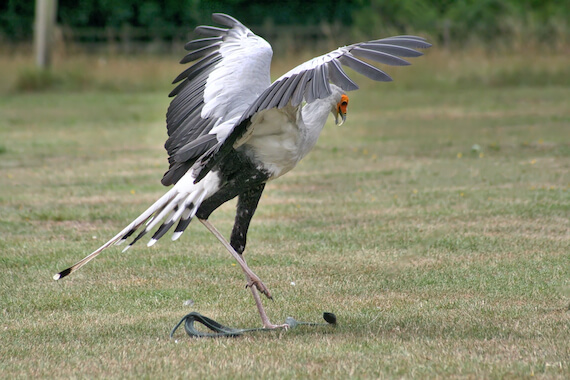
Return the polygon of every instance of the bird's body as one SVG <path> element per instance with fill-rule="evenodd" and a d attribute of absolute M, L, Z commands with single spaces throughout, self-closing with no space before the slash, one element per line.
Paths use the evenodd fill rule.
<path fill-rule="evenodd" d="M 252 119 L 252 132 L 243 144 L 235 150 L 247 156 L 257 165 L 269 174 L 269 179 L 275 179 L 285 174 L 295 167 L 297 163 L 309 153 L 315 145 L 329 115 L 339 101 L 342 94 L 340 88 L 336 88 L 336 92 L 327 98 L 313 102 L 302 107 L 287 107 L 279 110 L 275 109 L 268 110 L 256 115 Z"/>
<path fill-rule="evenodd" d="M 345 120 L 348 102 L 345 92 L 358 88 L 342 70 L 341 65 L 345 65 L 373 79 L 383 81 L 392 80 L 384 72 L 356 58 L 357 56 L 392 65 L 409 64 L 398 56 L 415 57 L 422 54 L 411 48 L 425 48 L 430 46 L 422 38 L 410 36 L 394 37 L 347 46 L 311 60 L 293 69 L 271 84 L 269 73 L 272 53 L 270 45 L 232 17 L 215 13 L 212 18 L 229 29 L 203 26 L 195 30 L 206 37 L 189 42 L 185 47 L 191 51 L 181 62 L 200 60 L 175 78 L 175 83 L 182 82 L 170 93 L 174 98 L 167 111 L 167 129 L 169 137 L 165 144 L 169 157 L 170 166 L 161 183 L 174 186 L 135 220 L 104 245 L 71 267 L 53 276 L 56 280 L 68 275 L 88 262 L 112 244 L 119 244 L 133 235 L 142 225 L 147 224 L 127 248 L 158 226 L 148 245 L 152 245 L 174 226 L 173 240 L 178 239 L 195 215 L 223 243 L 244 270 L 265 327 L 278 327 L 271 324 L 264 311 L 256 289 L 271 297 L 268 289 L 246 265 L 242 255 L 246 245 L 247 230 L 267 182 L 285 174 L 294 168 L 314 147 L 330 113 L 334 115 L 339 126 Z M 238 196 L 236 216 L 229 244 L 207 220 L 212 212 L 224 203 Z"/>

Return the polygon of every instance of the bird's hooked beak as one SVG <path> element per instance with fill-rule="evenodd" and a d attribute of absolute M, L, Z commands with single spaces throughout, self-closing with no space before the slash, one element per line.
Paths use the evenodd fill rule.
<path fill-rule="evenodd" d="M 342 94 L 340 102 L 338 103 L 335 112 L 335 125 L 340 126 L 346 121 L 346 117 L 348 104 L 349 99 L 347 95 L 343 94 Z M 340 119 L 339 121 L 339 117 L 340 115 Z"/>

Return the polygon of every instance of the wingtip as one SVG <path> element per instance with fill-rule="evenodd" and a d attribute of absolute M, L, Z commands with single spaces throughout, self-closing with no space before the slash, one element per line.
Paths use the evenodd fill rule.
<path fill-rule="evenodd" d="M 238 20 L 233 17 L 223 13 L 213 13 L 212 16 L 212 20 L 215 22 L 228 27 L 233 27 L 241 24 Z"/>
<path fill-rule="evenodd" d="M 58 273 L 59 274 L 55 274 L 53 277 L 54 280 L 56 281 L 60 279 L 61 277 L 62 276 Z"/>

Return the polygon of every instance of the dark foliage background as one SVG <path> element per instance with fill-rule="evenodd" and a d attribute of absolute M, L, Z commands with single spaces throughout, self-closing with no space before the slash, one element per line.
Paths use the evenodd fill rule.
<path fill-rule="evenodd" d="M 568 35 L 568 21 L 570 17 L 570 3 L 562 0 L 369 0 L 319 1 L 293 0 L 282 1 L 248 0 L 203 1 L 199 0 L 58 0 L 58 24 L 69 29 L 80 28 L 118 28 L 126 26 L 142 27 L 157 31 L 175 28 L 192 28 L 197 24 L 209 22 L 211 12 L 222 12 L 230 14 L 251 26 L 266 24 L 307 26 L 325 23 L 345 26 L 352 33 L 368 34 L 389 32 L 429 34 L 432 38 L 460 43 L 473 40 L 488 42 L 501 38 L 528 35 L 547 43 Z M 0 3 L 0 39 L 11 42 L 29 41 L 32 37 L 35 0 L 5 0 Z"/>

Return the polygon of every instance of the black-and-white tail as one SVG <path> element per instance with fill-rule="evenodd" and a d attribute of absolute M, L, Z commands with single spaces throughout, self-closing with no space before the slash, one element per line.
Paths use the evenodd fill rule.
<path fill-rule="evenodd" d="M 128 249 L 162 221 L 162 223 L 155 232 L 146 246 L 152 246 L 178 221 L 177 225 L 172 236 L 172 240 L 177 240 L 188 226 L 203 201 L 219 189 L 219 178 L 215 172 L 211 172 L 201 181 L 194 185 L 194 177 L 189 173 L 185 176 L 171 189 L 120 232 L 102 246 L 72 266 L 54 275 L 54 280 L 58 280 L 79 269 L 97 256 L 105 249 L 113 245 L 120 245 L 130 237 L 145 223 L 144 228 L 123 251 Z"/>

